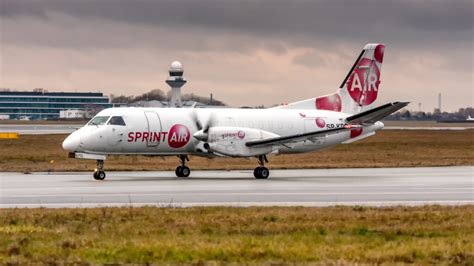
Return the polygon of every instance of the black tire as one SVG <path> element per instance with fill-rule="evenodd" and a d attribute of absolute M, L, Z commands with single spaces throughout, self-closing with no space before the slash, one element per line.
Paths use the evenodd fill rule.
<path fill-rule="evenodd" d="M 104 180 L 106 177 L 106 175 L 104 171 L 96 171 L 93 176 L 95 180 Z"/>
<path fill-rule="evenodd" d="M 253 173 L 255 178 L 258 179 L 260 179 L 261 171 L 261 167 L 257 167 L 254 169 L 254 173 Z"/>
<path fill-rule="evenodd" d="M 181 169 L 181 177 L 189 177 L 191 171 L 189 167 L 185 166 L 184 165 Z"/>
<path fill-rule="evenodd" d="M 176 176 L 178 177 L 182 177 L 182 166 L 178 166 L 175 171 Z"/>
<path fill-rule="evenodd" d="M 257 179 L 267 179 L 269 176 L 269 170 L 265 167 L 258 167 L 254 169 L 254 177 Z"/>

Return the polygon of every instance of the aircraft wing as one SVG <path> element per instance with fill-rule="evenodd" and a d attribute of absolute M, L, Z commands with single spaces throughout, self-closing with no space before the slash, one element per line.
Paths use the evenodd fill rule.
<path fill-rule="evenodd" d="M 346 118 L 347 123 L 354 124 L 372 124 L 383 119 L 383 118 L 400 109 L 408 105 L 410 102 L 394 102 L 392 103 L 388 103 L 372 109 L 350 116 Z"/>
<path fill-rule="evenodd" d="M 330 129 L 318 131 L 304 133 L 286 136 L 281 137 L 277 137 L 260 140 L 250 141 L 245 144 L 247 147 L 251 147 L 267 145 L 282 145 L 288 143 L 309 140 L 320 137 L 325 137 L 330 134 L 337 133 L 343 131 L 349 131 L 351 127 L 342 127 L 340 128 Z"/>

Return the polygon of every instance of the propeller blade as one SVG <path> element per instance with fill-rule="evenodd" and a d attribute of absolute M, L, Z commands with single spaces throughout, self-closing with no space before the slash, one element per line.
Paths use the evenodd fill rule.
<path fill-rule="evenodd" d="M 203 132 L 207 134 L 210 128 L 214 126 L 215 120 L 215 118 L 214 113 L 211 113 L 209 117 L 208 121 L 204 129 L 203 128 Z"/>
<path fill-rule="evenodd" d="M 203 127 L 197 116 L 196 112 L 193 108 L 193 110 L 190 114 L 191 118 L 194 122 L 198 130 L 202 130 L 203 128 Z"/>

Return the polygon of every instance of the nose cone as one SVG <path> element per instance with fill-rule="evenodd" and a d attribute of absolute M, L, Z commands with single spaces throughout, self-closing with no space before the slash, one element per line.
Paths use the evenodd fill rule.
<path fill-rule="evenodd" d="M 193 134 L 193 137 L 197 139 L 202 141 L 206 141 L 208 138 L 208 133 L 204 133 L 204 131 L 202 130 L 201 130 L 197 131 L 197 132 Z"/>
<path fill-rule="evenodd" d="M 74 133 L 70 135 L 64 140 L 62 145 L 63 149 L 68 151 L 72 152 L 76 151 L 80 144 L 80 137 L 78 134 Z"/>
<path fill-rule="evenodd" d="M 375 123 L 375 130 L 379 130 L 383 128 L 384 128 L 384 124 L 382 122 L 378 121 Z"/>

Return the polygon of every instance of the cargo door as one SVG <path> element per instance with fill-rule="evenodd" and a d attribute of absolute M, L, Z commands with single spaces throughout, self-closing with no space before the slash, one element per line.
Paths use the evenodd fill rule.
<path fill-rule="evenodd" d="M 157 113 L 153 111 L 145 111 L 146 120 L 147 120 L 148 131 L 149 135 L 147 139 L 147 147 L 156 147 L 159 145 L 161 138 L 161 131 L 162 127 L 161 125 L 161 121 Z"/>

